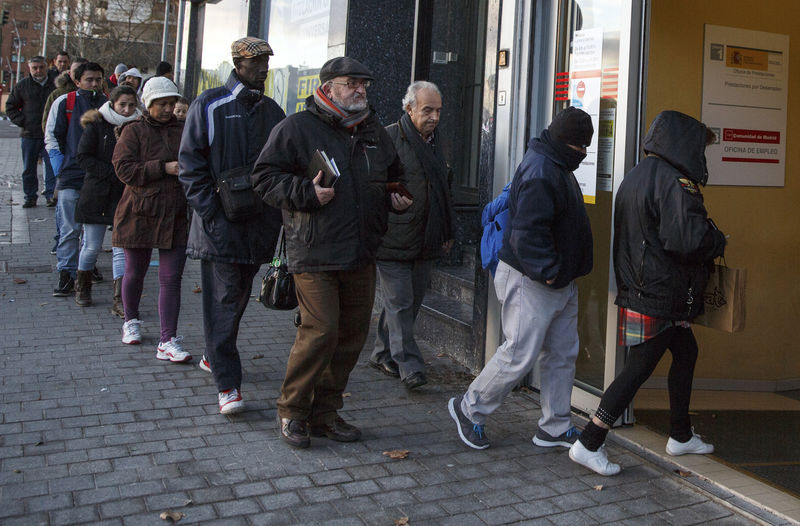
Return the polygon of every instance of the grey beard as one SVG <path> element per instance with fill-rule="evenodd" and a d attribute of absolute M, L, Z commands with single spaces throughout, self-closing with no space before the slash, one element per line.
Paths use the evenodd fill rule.
<path fill-rule="evenodd" d="M 353 113 L 362 111 L 367 108 L 368 104 L 366 98 L 361 101 L 350 105 L 339 104 L 340 108 L 348 112 Z"/>

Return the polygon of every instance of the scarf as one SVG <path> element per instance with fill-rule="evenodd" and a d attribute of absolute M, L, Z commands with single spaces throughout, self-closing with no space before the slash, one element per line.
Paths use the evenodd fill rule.
<path fill-rule="evenodd" d="M 320 86 L 314 91 L 314 99 L 317 106 L 322 111 L 333 118 L 334 121 L 344 128 L 349 129 L 354 128 L 366 120 L 370 113 L 369 107 L 357 113 L 352 113 L 345 111 L 327 97 Z"/>
<path fill-rule="evenodd" d="M 428 206 L 428 215 L 425 228 L 423 254 L 436 253 L 444 242 L 455 237 L 452 231 L 453 219 L 453 212 L 448 194 L 448 167 L 439 147 L 433 148 L 426 143 L 407 113 L 401 117 L 399 123 L 403 134 L 411 146 L 424 171 L 429 183 Z"/>
<path fill-rule="evenodd" d="M 127 117 L 122 116 L 113 109 L 111 101 L 106 101 L 98 110 L 106 121 L 115 126 L 119 126 L 127 122 L 137 119 L 141 115 L 141 111 L 138 108 L 131 116 Z"/>
<path fill-rule="evenodd" d="M 550 136 L 549 131 L 545 129 L 542 132 L 540 136 L 540 140 L 554 150 L 565 167 L 568 171 L 572 172 L 578 168 L 580 164 L 585 158 L 586 154 L 576 150 L 565 144 L 555 140 Z"/>

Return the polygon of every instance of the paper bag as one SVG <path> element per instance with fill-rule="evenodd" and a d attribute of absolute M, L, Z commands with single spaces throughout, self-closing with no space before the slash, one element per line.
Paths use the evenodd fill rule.
<path fill-rule="evenodd" d="M 703 296 L 705 312 L 694 319 L 694 323 L 711 328 L 729 332 L 738 332 L 744 330 L 745 326 L 746 310 L 745 306 L 746 270 L 715 264 Z"/>

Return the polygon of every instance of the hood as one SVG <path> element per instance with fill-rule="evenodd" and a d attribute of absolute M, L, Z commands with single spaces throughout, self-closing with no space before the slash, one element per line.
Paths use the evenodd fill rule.
<path fill-rule="evenodd" d="M 706 126 L 692 117 L 676 111 L 663 111 L 656 117 L 650 127 L 644 142 L 644 151 L 648 154 L 655 154 L 665 160 L 687 177 L 698 184 L 705 185 L 708 177 L 705 154 Z"/>
<path fill-rule="evenodd" d="M 86 128 L 90 124 L 101 120 L 102 116 L 98 110 L 94 109 L 90 109 L 83 113 L 80 119 L 80 123 L 83 128 Z"/>
<path fill-rule="evenodd" d="M 70 85 L 74 86 L 73 82 L 69 75 L 69 71 L 65 71 L 60 74 L 55 78 L 54 83 L 57 88 L 62 88 Z"/>

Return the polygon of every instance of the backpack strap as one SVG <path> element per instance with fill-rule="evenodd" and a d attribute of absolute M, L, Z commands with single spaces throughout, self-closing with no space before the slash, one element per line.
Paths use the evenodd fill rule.
<path fill-rule="evenodd" d="M 72 90 L 67 95 L 65 109 L 66 110 L 67 126 L 70 123 L 73 110 L 75 106 L 77 94 L 77 90 Z"/>

